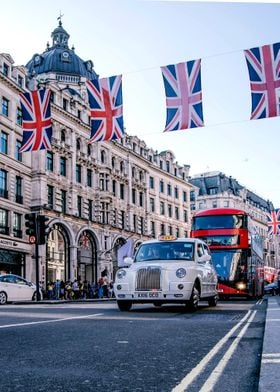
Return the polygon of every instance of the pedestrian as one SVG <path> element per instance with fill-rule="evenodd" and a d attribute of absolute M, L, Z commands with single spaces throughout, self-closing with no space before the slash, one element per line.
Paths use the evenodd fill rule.
<path fill-rule="evenodd" d="M 53 299 L 53 295 L 54 293 L 53 292 L 54 286 L 52 282 L 50 281 L 48 281 L 47 286 L 47 296 L 49 300 L 52 300 Z"/>
<path fill-rule="evenodd" d="M 80 291 L 78 281 L 75 279 L 72 286 L 73 291 L 74 295 L 74 299 L 79 299 L 80 295 Z"/>
<path fill-rule="evenodd" d="M 103 290 L 104 278 L 102 277 L 100 277 L 98 281 L 98 298 L 101 298 L 99 299 L 103 298 L 103 293 L 104 295 Z"/>
<path fill-rule="evenodd" d="M 57 279 L 54 285 L 54 291 L 55 299 L 58 300 L 60 299 L 60 281 L 61 280 Z"/>

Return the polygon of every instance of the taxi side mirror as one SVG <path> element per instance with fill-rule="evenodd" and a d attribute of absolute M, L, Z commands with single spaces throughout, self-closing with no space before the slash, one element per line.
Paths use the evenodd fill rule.
<path fill-rule="evenodd" d="M 131 257 L 125 257 L 123 260 L 124 267 L 125 266 L 131 266 L 133 263 L 134 259 Z"/>

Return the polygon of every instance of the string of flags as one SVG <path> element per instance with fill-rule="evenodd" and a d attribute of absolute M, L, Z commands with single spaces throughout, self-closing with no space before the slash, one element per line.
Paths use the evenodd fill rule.
<path fill-rule="evenodd" d="M 201 80 L 201 59 L 163 66 L 161 70 L 166 98 L 166 123 L 164 132 L 170 132 L 204 126 L 203 113 L 203 98 Z M 251 98 L 251 120 L 279 116 L 280 84 L 280 42 L 244 50 L 250 82 Z M 90 109 L 91 127 L 91 135 L 88 143 L 121 139 L 124 135 L 122 84 L 122 75 L 99 79 L 86 81 Z M 47 87 L 39 90 L 27 92 L 20 94 L 20 101 L 22 110 L 23 128 L 23 138 L 20 152 L 35 151 L 47 149 L 51 150 L 52 127 L 50 97 L 51 92 Z M 280 208 L 268 214 L 268 225 L 269 235 L 280 235 Z"/>

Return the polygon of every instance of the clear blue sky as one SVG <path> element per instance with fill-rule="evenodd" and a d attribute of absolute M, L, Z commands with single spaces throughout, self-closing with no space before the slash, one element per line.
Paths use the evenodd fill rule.
<path fill-rule="evenodd" d="M 217 2 L 106 0 L 59 0 L 29 1 L 15 0 L 9 2 L 1 0 L 0 32 L 1 39 L 0 52 L 11 53 L 16 65 L 25 64 L 36 52 L 41 53 L 45 50 L 47 41 L 51 41 L 51 33 L 57 25 L 57 19 L 61 10 L 63 26 L 70 35 L 70 47 L 74 44 L 77 54 L 84 60 L 92 59 L 96 71 L 102 78 L 123 73 L 124 123 L 128 134 L 137 135 L 146 142 L 147 146 L 160 151 L 169 149 L 173 151 L 179 164 L 191 165 L 190 175 L 194 175 L 201 172 L 218 170 L 237 179 L 240 183 L 264 198 L 272 201 L 275 207 L 280 207 L 280 117 L 250 121 L 251 102 L 248 73 L 243 50 L 280 41 L 280 4 L 260 2 Z M 163 134 L 165 123 L 165 98 L 160 66 L 191 60 L 202 58 L 202 84 L 205 127 Z"/>

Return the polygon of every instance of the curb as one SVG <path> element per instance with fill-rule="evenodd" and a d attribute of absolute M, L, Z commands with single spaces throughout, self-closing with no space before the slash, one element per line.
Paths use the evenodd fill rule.
<path fill-rule="evenodd" d="M 260 374 L 259 383 L 259 392 L 278 392 L 280 387 L 280 373 L 279 369 L 280 361 L 280 297 L 278 296 L 267 297 L 267 309 L 265 325 L 262 354 Z"/>

